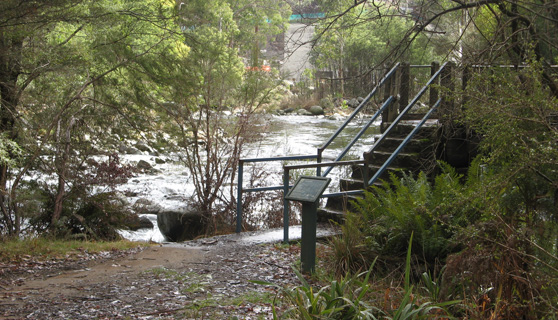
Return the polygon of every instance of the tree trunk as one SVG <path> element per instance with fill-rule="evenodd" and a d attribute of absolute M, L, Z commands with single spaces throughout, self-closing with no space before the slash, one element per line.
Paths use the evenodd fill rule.
<path fill-rule="evenodd" d="M 57 137 L 59 145 L 56 162 L 56 169 L 58 176 L 58 181 L 57 192 L 54 203 L 53 214 L 51 218 L 51 227 L 54 227 L 60 218 L 63 210 L 63 202 L 66 194 L 65 191 L 66 178 L 69 154 L 71 150 L 71 131 L 75 123 L 75 119 L 71 118 L 64 133 L 61 132 L 61 121 L 59 121 L 58 133 Z"/>
<path fill-rule="evenodd" d="M 16 108 L 18 103 L 17 84 L 17 80 L 21 70 L 21 52 L 23 44 L 23 37 L 7 36 L 7 31 L 0 31 L 0 133 L 7 139 L 14 140 L 17 135 L 14 129 L 14 125 L 16 117 Z M 14 199 L 10 199 L 10 192 L 8 189 L 9 169 L 7 164 L 4 162 L 0 164 L 0 206 L 6 225 L 8 234 L 16 237 L 19 233 L 19 218 L 12 209 L 14 207 L 13 202 Z"/>

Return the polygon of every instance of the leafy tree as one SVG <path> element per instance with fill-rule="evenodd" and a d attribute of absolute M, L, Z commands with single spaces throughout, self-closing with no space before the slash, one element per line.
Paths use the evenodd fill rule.
<path fill-rule="evenodd" d="M 20 167 L 9 167 L 4 162 L 0 186 L 2 190 L 2 214 L 5 232 L 14 235 L 19 234 L 22 215 L 19 211 L 17 191 L 29 170 L 38 165 L 47 174 L 54 174 L 57 178 L 57 185 L 52 192 L 53 197 L 50 224 L 54 225 L 61 216 L 66 202 L 76 190 L 83 189 L 80 168 L 90 154 L 98 151 L 93 148 L 107 137 L 103 133 L 119 122 L 128 121 L 145 110 L 130 106 L 130 100 L 123 99 L 121 86 L 128 72 L 139 69 L 150 60 L 156 60 L 162 51 L 178 47 L 180 34 L 174 19 L 174 3 L 166 1 L 149 0 L 137 2 L 117 1 L 36 1 L 30 2 L 4 1 L 0 28 L 2 39 L 2 71 L 0 75 L 3 123 L 1 130 L 11 140 L 17 140 L 25 150 L 26 156 Z"/>
<path fill-rule="evenodd" d="M 528 225 L 545 224 L 545 220 L 555 220 L 558 212 L 558 176 L 556 170 L 558 166 L 558 151 L 556 147 L 558 136 L 558 127 L 555 122 L 558 112 L 558 104 L 550 89 L 543 84 L 543 69 L 540 63 L 532 62 L 531 67 L 516 71 L 503 69 L 493 70 L 489 75 L 482 71 L 477 74 L 466 92 L 468 98 L 465 110 L 465 122 L 482 137 L 480 146 L 488 166 L 493 170 L 496 192 L 501 195 L 504 204 L 503 213 L 509 223 L 524 223 Z"/>
<path fill-rule="evenodd" d="M 434 57 L 433 48 L 428 45 L 428 38 L 421 34 L 410 47 L 402 46 L 408 42 L 406 32 L 413 27 L 413 20 L 409 18 L 402 18 L 399 12 L 388 4 L 376 5 L 370 4 L 363 1 L 357 5 L 351 1 L 328 2 L 323 0 L 322 9 L 330 14 L 324 19 L 318 22 L 316 30 L 316 37 L 312 54 L 312 62 L 318 68 L 325 68 L 335 72 L 335 77 L 341 80 L 341 95 L 344 91 L 344 80 L 359 77 L 367 74 L 374 68 L 400 60 L 405 60 L 417 64 L 430 63 Z"/>
<path fill-rule="evenodd" d="M 254 36 L 254 26 L 264 23 L 272 31 L 264 31 L 263 27 L 259 29 L 262 35 L 281 31 L 272 24 L 282 25 L 286 20 L 282 17 L 282 7 L 270 6 L 266 12 L 261 8 L 263 4 L 234 1 L 229 4 L 223 1 L 214 2 L 193 2 L 182 6 L 181 12 L 183 27 L 191 51 L 181 59 L 176 60 L 177 71 L 167 70 L 171 74 L 169 87 L 159 93 L 166 100 L 174 103 L 160 103 L 164 119 L 169 119 L 164 130 L 179 138 L 173 148 L 190 171 L 195 191 L 193 195 L 194 204 L 204 217 L 207 224 L 206 232 L 211 233 L 234 222 L 235 195 L 233 186 L 226 187 L 236 174 L 238 160 L 243 153 L 245 143 L 255 138 L 259 128 L 253 126 L 257 112 L 274 99 L 273 89 L 277 86 L 276 74 L 257 71 L 248 72 L 238 52 L 250 51 L 252 44 L 247 39 Z M 253 19 L 247 22 L 237 17 L 240 12 L 244 12 Z M 267 18 L 274 23 L 266 22 Z M 206 45 L 200 47 L 200 42 Z M 195 16 L 191 18 L 193 11 Z"/>
<path fill-rule="evenodd" d="M 261 67 L 260 51 L 269 40 L 278 35 L 286 31 L 286 23 L 291 13 L 291 8 L 285 1 L 275 0 L 229 0 L 228 3 L 233 13 L 233 18 L 239 28 L 239 32 L 234 37 L 231 47 L 238 48 L 243 55 L 250 58 L 249 65 L 252 67 Z"/>

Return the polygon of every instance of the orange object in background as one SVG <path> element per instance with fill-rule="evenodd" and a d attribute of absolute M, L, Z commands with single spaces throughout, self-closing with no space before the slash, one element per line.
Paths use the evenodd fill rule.
<path fill-rule="evenodd" d="M 260 71 L 269 72 L 271 71 L 271 67 L 267 65 L 263 65 L 260 67 L 246 67 L 246 70 L 249 71 Z"/>

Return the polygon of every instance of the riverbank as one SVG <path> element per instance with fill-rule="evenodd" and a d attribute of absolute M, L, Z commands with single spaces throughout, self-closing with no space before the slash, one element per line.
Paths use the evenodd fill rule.
<path fill-rule="evenodd" d="M 149 163 L 155 170 L 150 173 L 144 173 L 133 178 L 117 188 L 126 196 L 126 201 L 140 213 L 151 213 L 144 216 L 151 220 L 155 224 L 154 228 L 122 233 L 125 238 L 134 241 L 145 241 L 164 242 L 163 237 L 156 226 L 156 214 L 161 210 L 176 210 L 185 206 L 188 200 L 193 194 L 194 190 L 190 180 L 191 176 L 186 167 L 170 155 L 163 157 L 168 160 L 164 163 L 156 163 L 156 157 L 145 154 L 140 155 L 121 155 L 122 162 L 134 164 L 142 160 Z M 266 130 L 258 142 L 246 146 L 245 158 L 253 158 L 262 157 L 267 158 L 291 155 L 308 155 L 317 153 L 317 148 L 323 145 L 345 120 L 336 120 L 325 117 L 288 115 L 284 116 L 270 116 L 265 121 Z M 324 152 L 324 158 L 335 158 L 339 153 L 361 128 L 360 120 L 356 119 L 348 127 Z M 371 128 L 367 135 L 354 146 L 349 156 L 360 157 L 365 150 L 373 143 L 375 134 L 379 133 L 379 122 Z M 282 183 L 282 162 L 270 162 L 265 164 L 265 170 L 268 174 L 266 181 L 269 185 L 277 185 Z M 330 186 L 330 192 L 338 192 L 338 183 L 336 179 Z M 245 181 L 249 181 L 248 173 L 245 173 Z M 334 176 L 338 173 L 335 169 L 330 176 Z M 244 172 L 251 172 L 247 168 Z"/>

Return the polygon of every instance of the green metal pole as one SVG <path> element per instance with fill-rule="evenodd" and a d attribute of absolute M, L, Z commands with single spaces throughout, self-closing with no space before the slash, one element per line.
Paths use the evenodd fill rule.
<path fill-rule="evenodd" d="M 284 171 L 283 184 L 283 210 L 284 232 L 284 237 L 283 241 L 286 245 L 289 241 L 289 200 L 285 199 L 289 191 L 289 169 L 285 169 Z"/>
<path fill-rule="evenodd" d="M 314 273 L 315 269 L 316 251 L 316 240 L 317 218 L 317 212 L 318 202 L 313 203 L 307 202 L 302 202 L 302 220 L 301 259 L 302 271 L 305 273 Z"/>
<path fill-rule="evenodd" d="M 237 215 L 236 219 L 237 219 L 236 229 L 236 233 L 240 233 L 242 228 L 242 205 L 243 173 L 243 161 L 239 160 L 238 174 L 237 193 Z"/>

